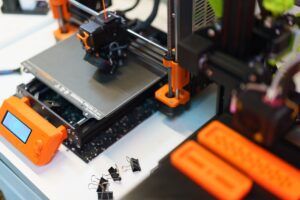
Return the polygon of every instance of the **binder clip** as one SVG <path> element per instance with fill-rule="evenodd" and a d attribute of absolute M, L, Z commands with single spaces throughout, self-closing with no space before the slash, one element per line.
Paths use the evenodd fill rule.
<path fill-rule="evenodd" d="M 113 193 L 112 191 L 108 191 L 108 187 L 109 183 L 108 180 L 107 180 L 102 177 L 101 178 L 98 185 L 97 192 L 98 196 L 98 200 L 109 200 L 113 199 Z"/>
<path fill-rule="evenodd" d="M 122 169 L 126 171 L 130 169 L 133 171 L 131 172 L 136 172 L 141 171 L 141 169 L 140 165 L 139 160 L 134 158 L 126 157 L 127 162 L 128 161 L 130 165 L 128 166 L 123 166 Z"/>
<path fill-rule="evenodd" d="M 109 182 L 106 178 L 105 180 L 102 176 L 99 180 L 94 174 L 91 178 L 91 182 L 88 186 L 89 189 L 95 189 L 98 195 L 98 200 L 112 200 L 113 198 L 113 193 L 112 191 L 108 191 Z"/>
<path fill-rule="evenodd" d="M 112 167 L 109 168 L 108 171 L 110 175 L 114 182 L 115 181 L 120 181 L 123 179 L 121 177 L 118 169 L 116 165 L 116 168 Z"/>

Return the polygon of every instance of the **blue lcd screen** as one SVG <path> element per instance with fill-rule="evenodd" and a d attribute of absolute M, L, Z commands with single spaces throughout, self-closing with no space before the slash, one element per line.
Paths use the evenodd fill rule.
<path fill-rule="evenodd" d="M 24 143 L 26 143 L 30 135 L 32 130 L 29 128 L 17 118 L 12 114 L 9 112 L 7 112 L 2 123 L 7 129 L 11 132 Z"/>

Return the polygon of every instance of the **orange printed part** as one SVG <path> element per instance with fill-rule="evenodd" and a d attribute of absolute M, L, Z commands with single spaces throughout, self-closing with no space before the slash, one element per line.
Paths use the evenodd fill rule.
<path fill-rule="evenodd" d="M 171 108 L 175 108 L 181 105 L 184 105 L 188 103 L 190 99 L 190 94 L 189 92 L 185 90 L 181 90 L 180 95 L 178 99 L 176 97 L 172 97 L 172 98 L 167 97 L 167 95 L 169 88 L 167 84 L 166 84 L 155 92 L 155 98 L 160 101 L 166 105 Z"/>
<path fill-rule="evenodd" d="M 257 183 L 264 188 L 279 198 L 293 200 L 291 199 L 300 200 L 300 171 L 279 158 L 253 143 L 225 125 L 218 121 L 214 121 L 198 133 L 198 141 L 217 154 L 238 168 L 245 173 Z"/>
<path fill-rule="evenodd" d="M 156 91 L 155 96 L 155 98 L 164 104 L 171 108 L 175 108 L 181 105 L 185 105 L 190 99 L 190 93 L 183 88 L 190 83 L 190 74 L 187 70 L 183 69 L 180 65 L 172 60 L 169 60 L 164 58 L 163 60 L 163 64 L 166 68 L 170 68 L 171 70 L 171 77 L 172 83 L 171 81 L 172 88 L 172 92 L 175 93 L 177 92 L 175 91 L 179 91 L 179 96 L 178 98 L 174 97 L 168 97 L 167 94 L 169 91 L 169 84 L 165 85 Z"/>
<path fill-rule="evenodd" d="M 163 58 L 163 66 L 167 68 L 171 68 L 172 66 L 172 60 L 170 60 Z"/>
<path fill-rule="evenodd" d="M 190 73 L 186 70 L 183 68 L 177 63 L 172 60 L 169 60 L 164 58 L 163 61 L 163 66 L 167 68 L 171 68 L 172 70 L 172 87 L 174 90 L 175 93 L 176 89 L 180 89 L 180 90 L 188 84 L 189 84 L 190 80 Z"/>
<path fill-rule="evenodd" d="M 81 33 L 77 33 L 77 38 L 82 41 L 83 44 L 86 50 L 89 50 L 91 48 L 88 44 L 88 40 L 89 36 L 88 33 L 85 32 L 84 31 L 82 36 Z"/>
<path fill-rule="evenodd" d="M 172 88 L 173 88 L 175 92 L 177 88 L 178 89 L 180 90 L 188 84 L 189 84 L 190 80 L 190 74 L 187 70 L 183 68 L 177 63 L 173 61 L 171 62 L 172 70 Z"/>
<path fill-rule="evenodd" d="M 219 199 L 231 199 L 229 200 L 241 199 L 247 195 L 252 187 L 252 181 L 244 175 L 220 159 L 210 152 L 193 141 L 188 141 L 181 146 L 177 149 L 171 154 L 171 161 L 172 165 L 200 186 L 206 190 L 214 196 Z"/>
<path fill-rule="evenodd" d="M 0 126 L 0 134 L 7 140 L 12 144 L 30 160 L 37 165 L 44 165 L 50 162 L 53 157 L 58 149 L 60 145 L 67 136 L 67 131 L 65 127 L 61 126 L 57 128 L 55 127 L 30 107 L 30 103 L 28 98 L 24 98 L 20 99 L 14 96 L 13 96 L 5 100 L 0 110 L 0 117 L 1 121 Z M 30 129 L 30 133 L 27 137 L 26 141 L 22 141 L 16 134 L 24 134 L 22 133 L 16 133 L 11 131 L 8 127 L 3 124 L 8 114 L 23 123 L 26 127 Z"/>
<path fill-rule="evenodd" d="M 55 30 L 54 32 L 54 36 L 57 41 L 62 41 L 74 35 L 78 30 L 78 28 L 69 24 L 67 24 L 66 27 L 67 27 L 67 31 L 66 33 L 62 33 L 60 29 Z"/>
<path fill-rule="evenodd" d="M 59 9 L 61 8 L 64 20 L 69 20 L 71 17 L 71 15 L 68 8 L 68 0 L 49 0 L 49 4 L 54 18 L 57 19 L 59 19 L 61 16 Z"/>

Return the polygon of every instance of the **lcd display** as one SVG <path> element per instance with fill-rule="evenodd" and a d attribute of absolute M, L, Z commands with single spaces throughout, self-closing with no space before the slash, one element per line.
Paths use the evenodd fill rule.
<path fill-rule="evenodd" d="M 24 143 L 26 143 L 30 135 L 32 130 L 29 128 L 22 122 L 19 119 L 9 112 L 7 112 L 2 123 L 5 127 L 19 139 Z"/>

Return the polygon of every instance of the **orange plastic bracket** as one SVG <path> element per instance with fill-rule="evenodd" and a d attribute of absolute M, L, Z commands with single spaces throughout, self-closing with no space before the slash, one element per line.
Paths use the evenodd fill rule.
<path fill-rule="evenodd" d="M 59 9 L 60 6 L 62 9 L 63 18 L 66 20 L 69 20 L 71 16 L 71 15 L 68 8 L 68 0 L 50 0 L 49 3 L 54 18 L 57 19 L 61 17 L 60 14 L 61 16 Z"/>
<path fill-rule="evenodd" d="M 282 199 L 296 200 L 300 200 L 300 171 L 279 158 L 253 143 L 225 125 L 215 120 L 199 132 L 198 137 L 198 141 L 217 154 L 238 168 L 245 173 L 261 186 L 272 193 L 276 196 Z"/>
<path fill-rule="evenodd" d="M 155 96 L 155 98 L 166 105 L 171 108 L 175 108 L 179 106 L 180 105 L 185 105 L 190 99 L 190 93 L 187 91 L 183 89 L 190 81 L 190 73 L 186 70 L 182 68 L 179 64 L 171 60 L 163 59 L 163 65 L 167 68 L 171 68 L 172 72 L 171 74 L 172 78 L 172 89 L 174 93 L 178 90 L 179 90 L 179 98 L 168 97 L 167 94 L 169 90 L 169 88 L 168 84 L 165 85 L 156 91 Z"/>
<path fill-rule="evenodd" d="M 24 98 L 20 99 L 14 96 L 13 96 L 5 100 L 0 110 L 0 117 L 1 121 L 0 128 L 0 133 L 12 144 L 30 160 L 37 165 L 44 165 L 51 161 L 53 157 L 58 149 L 60 145 L 67 136 L 67 131 L 65 127 L 61 126 L 57 128 L 55 127 L 30 107 L 30 103 L 28 98 Z M 30 133 L 27 140 L 23 141 L 16 136 L 17 133 L 21 135 L 25 133 L 20 132 L 16 133 L 11 131 L 8 127 L 4 125 L 4 121 L 8 113 L 23 124 L 30 129 Z M 14 127 L 14 123 L 10 125 Z"/>
<path fill-rule="evenodd" d="M 181 89 L 187 85 L 190 81 L 190 73 L 186 70 L 182 68 L 179 64 L 173 61 L 171 62 L 172 70 L 172 87 L 174 88 L 174 92 L 177 89 Z"/>
<path fill-rule="evenodd" d="M 57 41 L 61 41 L 66 39 L 70 37 L 75 34 L 78 30 L 78 28 L 69 24 L 66 25 L 68 31 L 66 33 L 62 33 L 60 29 L 58 27 L 58 29 L 54 31 L 54 36 Z"/>
<path fill-rule="evenodd" d="M 252 185 L 252 181 L 248 178 L 220 159 L 193 141 L 188 141 L 181 146 L 171 154 L 171 161 L 172 165 L 176 167 L 180 171 L 209 192 L 214 196 L 219 199 L 231 199 L 229 200 L 241 199 L 248 194 L 251 189 Z"/>
<path fill-rule="evenodd" d="M 84 36 L 83 36 L 79 33 L 77 33 L 77 38 L 82 41 L 83 44 L 86 50 L 89 50 L 90 48 L 90 47 L 87 42 L 87 41 L 89 37 L 89 35 L 85 32 L 83 32 Z"/>
<path fill-rule="evenodd" d="M 155 92 L 155 98 L 165 104 L 171 108 L 175 108 L 179 106 L 180 105 L 185 105 L 190 99 L 190 94 L 189 92 L 185 90 L 181 90 L 181 91 L 180 95 L 178 99 L 175 97 L 171 98 L 167 97 L 167 95 L 169 88 L 167 84 L 166 84 Z"/>
<path fill-rule="evenodd" d="M 172 68 L 172 87 L 174 91 L 174 93 L 176 89 L 180 89 L 180 90 L 187 85 L 190 81 L 190 73 L 186 70 L 182 68 L 179 64 L 171 60 L 163 59 L 163 63 L 164 67 L 168 68 Z"/>

